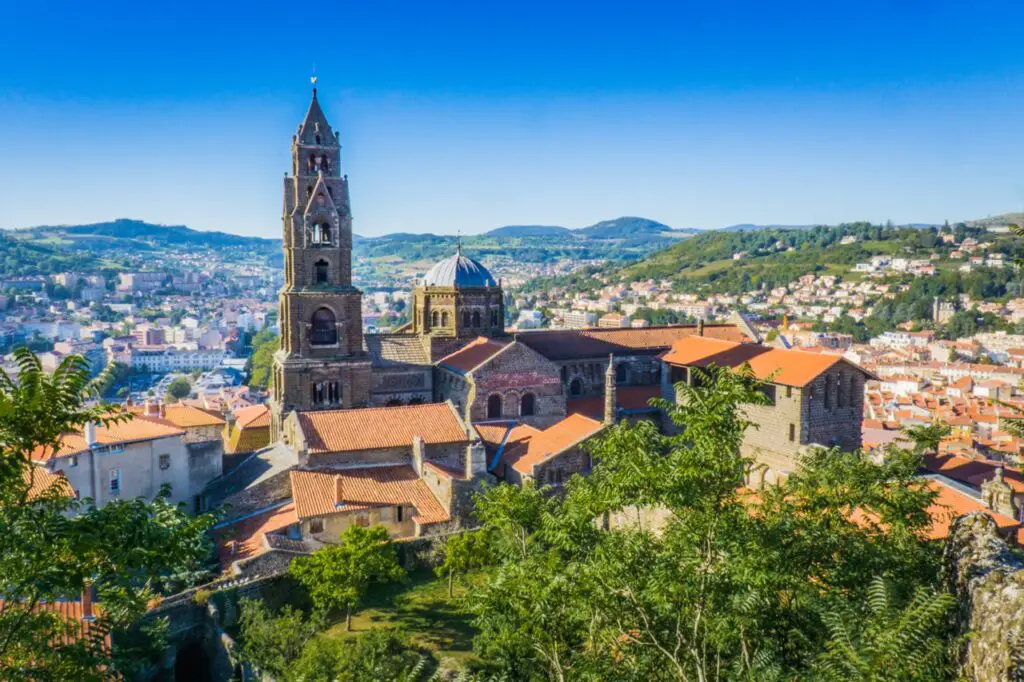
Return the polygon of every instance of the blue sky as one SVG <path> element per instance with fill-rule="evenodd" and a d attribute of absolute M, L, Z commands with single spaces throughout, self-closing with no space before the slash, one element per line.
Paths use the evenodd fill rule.
<path fill-rule="evenodd" d="M 86 222 L 122 217 L 272 237 L 280 233 L 281 178 L 288 165 L 289 142 L 309 100 L 309 75 L 315 64 L 322 102 L 344 145 L 343 160 L 350 177 L 356 232 L 371 235 L 394 231 L 472 233 L 507 224 L 555 224 L 577 227 L 621 215 L 641 215 L 678 227 L 714 228 L 741 222 L 800 224 L 850 220 L 942 222 L 1024 209 L 1024 2 L 925 0 L 839 2 L 644 2 L 473 1 L 281 3 L 0 2 L 0 227 Z"/>

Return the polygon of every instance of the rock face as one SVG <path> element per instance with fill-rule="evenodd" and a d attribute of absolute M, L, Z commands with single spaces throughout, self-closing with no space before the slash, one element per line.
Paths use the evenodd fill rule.
<path fill-rule="evenodd" d="M 997 535 L 995 522 L 987 514 L 973 513 L 954 520 L 946 550 L 946 562 L 949 584 L 959 604 L 958 619 L 958 632 L 969 634 L 965 639 L 961 662 L 963 676 L 975 682 L 1024 682 L 1024 562 L 1010 551 L 1008 545 Z"/>

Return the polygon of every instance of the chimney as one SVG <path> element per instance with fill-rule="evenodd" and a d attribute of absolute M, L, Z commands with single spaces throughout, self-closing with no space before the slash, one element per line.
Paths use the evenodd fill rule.
<path fill-rule="evenodd" d="M 87 580 L 83 584 L 81 595 L 81 605 L 82 615 L 81 617 L 83 621 L 94 621 L 95 617 L 93 609 L 92 583 Z"/>
<path fill-rule="evenodd" d="M 424 450 L 424 439 L 419 435 L 414 435 L 412 442 L 412 464 L 417 476 L 422 476 L 423 472 Z"/>
<path fill-rule="evenodd" d="M 84 435 L 87 446 L 91 448 L 97 443 L 96 434 L 96 423 L 91 421 L 85 424 L 84 431 Z"/>
<path fill-rule="evenodd" d="M 161 399 L 158 404 L 158 416 L 162 419 L 166 417 L 165 403 Z"/>
<path fill-rule="evenodd" d="M 341 505 L 343 500 L 343 476 L 339 474 L 335 476 L 335 505 Z"/>
<path fill-rule="evenodd" d="M 604 410 L 604 416 L 603 423 L 606 425 L 612 425 L 616 422 L 617 402 L 616 373 L 613 354 L 609 354 L 609 360 L 608 367 L 605 373 Z"/>
<path fill-rule="evenodd" d="M 125 405 L 129 409 L 134 406 L 134 402 L 130 394 L 129 395 L 126 400 Z"/>
<path fill-rule="evenodd" d="M 705 323 L 703 317 L 698 318 L 697 325 L 697 336 L 704 336 L 704 329 Z"/>

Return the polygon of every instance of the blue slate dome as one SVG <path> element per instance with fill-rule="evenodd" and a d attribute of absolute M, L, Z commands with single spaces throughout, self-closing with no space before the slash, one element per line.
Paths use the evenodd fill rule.
<path fill-rule="evenodd" d="M 423 285 L 428 286 L 479 287 L 497 287 L 497 282 L 488 270 L 476 260 L 463 255 L 459 246 L 456 254 L 435 264 L 426 274 L 423 279 Z"/>

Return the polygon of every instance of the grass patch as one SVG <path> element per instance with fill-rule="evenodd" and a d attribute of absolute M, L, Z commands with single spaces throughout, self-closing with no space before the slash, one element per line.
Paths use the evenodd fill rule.
<path fill-rule="evenodd" d="M 454 598 L 448 599 L 446 578 L 437 578 L 429 569 L 410 573 L 408 583 L 404 585 L 390 585 L 378 587 L 367 597 L 364 608 L 353 614 L 353 632 L 346 632 L 343 617 L 331 624 L 322 636 L 342 639 L 373 629 L 393 627 L 403 629 L 409 636 L 411 641 L 435 654 L 439 660 L 447 658 L 464 661 L 472 657 L 472 639 L 474 632 L 469 615 L 461 609 L 461 599 L 472 586 L 483 582 L 486 575 L 482 572 L 473 573 L 461 583 L 456 582 Z"/>

